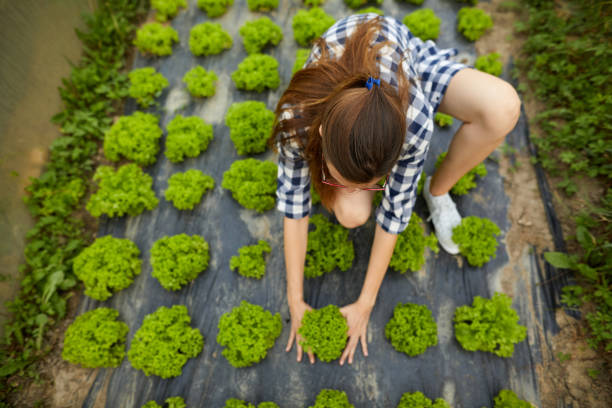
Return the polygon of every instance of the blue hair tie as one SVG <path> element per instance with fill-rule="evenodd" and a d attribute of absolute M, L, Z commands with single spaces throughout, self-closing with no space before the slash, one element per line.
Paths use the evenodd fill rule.
<path fill-rule="evenodd" d="M 374 79 L 374 78 L 370 76 L 366 82 L 366 86 L 368 90 L 371 90 L 374 84 L 378 85 L 379 88 L 380 86 L 380 79 Z"/>

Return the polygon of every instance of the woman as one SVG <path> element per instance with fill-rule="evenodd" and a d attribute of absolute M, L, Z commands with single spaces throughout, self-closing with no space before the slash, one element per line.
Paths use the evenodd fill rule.
<path fill-rule="evenodd" d="M 340 365 L 352 362 L 359 341 L 364 355 L 368 355 L 366 336 L 369 317 L 393 252 L 398 235 L 407 227 L 416 198 L 416 188 L 428 150 L 435 112 L 439 110 L 461 120 L 463 124 L 452 139 L 446 158 L 433 176 L 426 179 L 424 194 L 440 244 L 449 253 L 458 253 L 458 247 L 452 240 L 452 230 L 462 219 L 447 192 L 465 173 L 482 161 L 499 145 L 518 120 L 520 102 L 514 89 L 501 79 L 448 60 L 457 50 L 440 50 L 430 41 L 425 43 L 413 36 L 403 24 L 394 18 L 363 14 L 341 19 L 316 41 L 304 68 L 296 73 L 277 105 L 275 127 L 270 141 L 280 150 L 276 207 L 284 214 L 284 246 L 287 275 L 287 294 L 291 317 L 291 331 L 286 350 L 290 351 L 295 340 L 297 348 L 297 361 L 301 361 L 303 351 L 297 334 L 304 312 L 312 308 L 303 301 L 303 274 L 307 242 L 311 182 L 321 197 L 322 203 L 348 229 L 364 224 L 370 216 L 373 196 L 377 189 L 384 189 L 383 198 L 375 213 L 376 228 L 363 288 L 357 301 L 340 309 L 349 326 L 347 345 L 340 359 Z M 314 364 L 314 356 L 309 352 L 309 360 Z"/>

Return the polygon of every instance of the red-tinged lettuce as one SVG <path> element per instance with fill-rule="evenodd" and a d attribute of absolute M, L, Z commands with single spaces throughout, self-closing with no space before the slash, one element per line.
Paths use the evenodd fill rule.
<path fill-rule="evenodd" d="M 109 367 L 118 367 L 123 360 L 125 353 L 125 343 L 129 327 L 124 323 L 117 320 L 119 312 L 110 308 L 102 307 L 87 312 L 77 317 L 65 332 L 62 354 L 62 358 L 74 364 L 79 364 L 86 368 Z"/>
<path fill-rule="evenodd" d="M 182 162 L 187 157 L 196 157 L 207 149 L 209 144 L 213 138 L 213 126 L 207 123 L 202 119 L 196 116 L 184 117 L 178 113 L 167 125 L 167 132 L 165 155 L 171 162 L 176 163 Z"/>
<path fill-rule="evenodd" d="M 162 306 L 152 313 L 146 316 L 141 327 L 136 331 L 128 354 L 128 358 L 133 367 L 144 371 L 145 375 L 156 375 L 166 379 L 179 376 L 185 363 L 191 358 L 195 357 L 203 350 L 204 340 L 198 329 L 190 327 L 191 319 L 185 305 L 175 305 L 170 308 Z"/>
<path fill-rule="evenodd" d="M 179 290 L 181 287 L 195 279 L 198 275 L 208 267 L 210 257 L 209 252 L 209 246 L 202 236 L 196 235 L 190 236 L 183 233 L 169 237 L 164 237 L 156 241 L 152 246 L 151 253 L 152 276 L 156 278 L 165 289 L 170 290 Z"/>
<path fill-rule="evenodd" d="M 385 335 L 395 349 L 412 357 L 424 353 L 428 347 L 434 346 L 438 343 L 437 330 L 437 326 L 431 312 L 426 305 L 419 305 L 411 303 L 398 303 L 394 309 L 393 315 L 385 327 Z"/>
<path fill-rule="evenodd" d="M 230 137 L 239 155 L 259 153 L 265 152 L 267 145 L 267 141 L 272 130 L 275 115 L 271 110 L 267 109 L 265 103 L 257 101 L 246 101 L 232 104 L 228 110 L 225 119 L 225 123 L 230 129 Z"/>
<path fill-rule="evenodd" d="M 404 393 L 402 396 L 397 408 L 450 408 L 450 406 L 444 399 L 438 398 L 434 401 L 428 398 L 421 392 L 417 391 L 412 393 Z"/>
<path fill-rule="evenodd" d="M 234 161 L 228 170 L 223 174 L 222 187 L 231 191 L 233 198 L 246 208 L 255 210 L 261 213 L 274 208 L 276 195 L 276 187 L 277 165 L 270 161 L 262 161 L 252 158 Z"/>
<path fill-rule="evenodd" d="M 107 159 L 115 162 L 120 160 L 120 155 L 143 166 L 149 165 L 155 163 L 159 149 L 159 140 L 163 133 L 162 129 L 158 126 L 159 118 L 153 114 L 136 111 L 133 115 L 120 117 L 111 127 L 106 133 L 104 139 L 104 153 Z"/>
<path fill-rule="evenodd" d="M 260 279 L 265 275 L 265 265 L 264 253 L 270 253 L 271 251 L 270 245 L 265 241 L 261 240 L 255 245 L 245 246 L 239 249 L 239 255 L 231 257 L 229 266 L 231 270 L 237 270 L 240 275 L 251 278 Z"/>
<path fill-rule="evenodd" d="M 496 292 L 492 298 L 488 299 L 478 296 L 474 298 L 472 306 L 465 305 L 459 307 L 455 310 L 454 319 L 455 336 L 464 349 L 471 351 L 481 350 L 493 353 L 501 357 L 512 357 L 514 350 L 514 344 L 524 340 L 526 336 L 526 327 L 518 324 L 519 317 L 515 310 L 511 308 L 511 298 L 505 294 Z"/>
<path fill-rule="evenodd" d="M 331 389 L 324 389 L 319 392 L 316 398 L 314 405 L 308 408 L 354 408 L 354 405 L 349 402 L 348 397 L 344 391 Z"/>
<path fill-rule="evenodd" d="M 215 181 L 211 176 L 204 174 L 201 170 L 195 169 L 190 169 L 183 173 L 174 173 L 168 180 L 168 188 L 165 192 L 165 196 L 166 200 L 171 201 L 176 208 L 180 210 L 192 210 L 201 200 L 204 193 L 214 188 Z"/>
<path fill-rule="evenodd" d="M 410 270 L 414 272 L 418 271 L 425 263 L 425 248 L 428 247 L 435 253 L 439 251 L 437 238 L 433 233 L 426 236 L 424 229 L 421 224 L 423 220 L 413 211 L 408 225 L 404 231 L 398 236 L 393 254 L 390 261 L 389 266 L 400 273 L 404 273 Z"/>
<path fill-rule="evenodd" d="M 128 287 L 133 281 L 134 277 L 140 274 L 142 261 L 139 257 L 140 251 L 136 244 L 128 239 L 117 238 L 109 235 L 97 239 L 74 258 L 73 265 L 74 274 L 85 284 L 85 294 L 96 300 L 104 301 L 114 293 Z"/>
<path fill-rule="evenodd" d="M 217 23 L 205 22 L 193 26 L 190 32 L 189 45 L 190 51 L 196 56 L 204 56 L 218 54 L 227 49 L 231 48 L 233 44 L 233 40 L 229 33 L 222 28 L 221 24 Z"/>
<path fill-rule="evenodd" d="M 478 176 L 481 178 L 486 176 L 488 173 L 484 164 L 485 163 L 480 163 L 470 170 L 463 176 L 462 176 L 452 188 L 450 193 L 457 195 L 463 195 L 467 194 L 470 190 L 476 187 L 475 177 Z M 447 152 L 442 152 L 438 157 L 435 164 L 435 167 L 438 168 L 447 155 Z"/>
<path fill-rule="evenodd" d="M 489 219 L 472 216 L 463 217 L 461 224 L 453 228 L 452 240 L 459 246 L 460 253 L 465 256 L 469 264 L 473 266 L 480 267 L 491 260 L 490 259 L 496 257 L 496 251 L 498 244 L 496 237 L 501 232 L 498 226 Z"/>
<path fill-rule="evenodd" d="M 277 337 L 282 333 L 282 321 L 279 313 L 273 314 L 259 305 L 255 305 L 243 300 L 240 305 L 230 312 L 223 314 L 219 322 L 217 341 L 220 345 L 226 347 L 222 353 L 233 367 L 248 367 L 261 361 L 266 357 L 268 349 L 274 346 Z"/>
<path fill-rule="evenodd" d="M 249 91 L 262 92 L 267 88 L 272 89 L 277 89 L 280 83 L 280 78 L 278 70 L 279 65 L 277 60 L 273 56 L 262 54 L 251 54 L 238 64 L 237 70 L 232 73 L 231 77 L 235 84 L 237 89 Z"/>
<path fill-rule="evenodd" d="M 164 89 L 169 86 L 169 82 L 161 73 L 157 73 L 154 67 L 145 67 L 132 70 L 128 75 L 130 83 L 130 87 L 128 91 L 130 97 L 135 99 L 141 107 L 147 107 L 155 104 L 155 98 L 160 96 L 163 90 Z"/>
<path fill-rule="evenodd" d="M 320 7 L 313 7 L 309 10 L 299 9 L 292 19 L 292 26 L 294 37 L 298 44 L 304 47 L 308 47 L 312 41 L 323 34 L 327 29 L 333 25 L 335 21 L 333 17 L 329 15 Z"/>
<path fill-rule="evenodd" d="M 534 406 L 527 401 L 519 399 L 517 395 L 513 391 L 505 389 L 502 389 L 499 393 L 494 399 L 494 408 L 531 408 Z"/>
<path fill-rule="evenodd" d="M 150 210 L 157 206 L 158 201 L 152 188 L 152 178 L 147 174 L 136 164 L 132 163 L 121 166 L 116 172 L 111 166 L 98 166 L 92 180 L 98 182 L 99 188 L 90 198 L 85 208 L 95 217 L 105 214 L 110 217 L 121 216 L 126 214 L 134 216 L 142 213 L 145 209 Z"/>
<path fill-rule="evenodd" d="M 142 54 L 150 54 L 158 56 L 166 56 L 172 54 L 172 44 L 179 41 L 178 33 L 172 26 L 164 26 L 157 22 L 144 24 L 137 32 L 134 44 Z"/>
<path fill-rule="evenodd" d="M 298 331 L 299 334 L 302 338 L 301 345 L 305 351 L 314 353 L 321 361 L 328 362 L 332 361 L 340 357 L 346 345 L 347 340 L 348 326 L 346 320 L 337 306 L 331 304 L 320 309 L 306 311 L 302 319 L 301 326 Z"/>
<path fill-rule="evenodd" d="M 333 271 L 336 267 L 343 271 L 348 270 L 352 265 L 355 256 L 353 244 L 348 238 L 348 230 L 342 226 L 334 224 L 321 214 L 316 214 L 311 216 L 309 222 L 315 226 L 314 230 L 309 231 L 308 235 L 307 250 L 304 271 L 304 276 L 307 278 L 319 277 L 326 273 Z"/>
<path fill-rule="evenodd" d="M 282 31 L 280 27 L 267 17 L 263 16 L 256 20 L 248 21 L 239 29 L 239 33 L 242 38 L 246 52 L 249 54 L 259 53 L 269 44 L 274 46 L 279 44 L 283 37 Z"/>

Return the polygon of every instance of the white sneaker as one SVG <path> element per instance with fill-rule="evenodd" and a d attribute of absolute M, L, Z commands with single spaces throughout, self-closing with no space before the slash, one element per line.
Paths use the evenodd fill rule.
<path fill-rule="evenodd" d="M 452 239 L 452 232 L 453 228 L 461 223 L 462 219 L 457 209 L 455 204 L 448 193 L 438 196 L 432 196 L 430 192 L 430 187 L 431 175 L 426 178 L 423 190 L 423 195 L 429 209 L 430 215 L 427 221 L 432 220 L 437 238 L 440 244 L 446 252 L 454 255 L 459 253 L 459 247 Z"/>

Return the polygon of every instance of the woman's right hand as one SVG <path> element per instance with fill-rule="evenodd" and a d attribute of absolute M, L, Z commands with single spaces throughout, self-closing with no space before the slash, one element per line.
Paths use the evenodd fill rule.
<path fill-rule="evenodd" d="M 297 361 L 301 362 L 303 352 L 303 348 L 300 344 L 301 338 L 298 333 L 298 330 L 301 326 L 301 322 L 305 312 L 308 310 L 312 310 L 312 308 L 302 300 L 300 301 L 290 302 L 289 306 L 291 318 L 291 330 L 288 343 L 286 348 L 286 352 L 289 352 L 295 342 L 297 350 Z M 312 352 L 308 352 L 309 359 L 312 365 L 315 361 L 314 355 Z"/>

